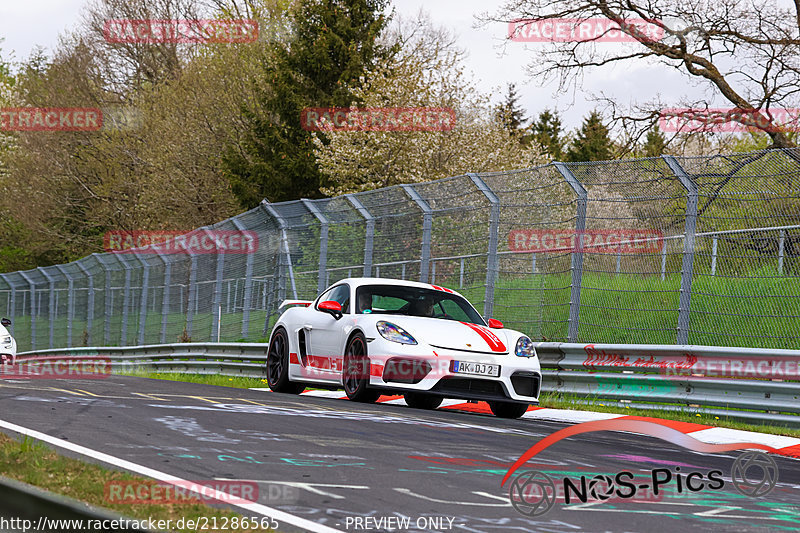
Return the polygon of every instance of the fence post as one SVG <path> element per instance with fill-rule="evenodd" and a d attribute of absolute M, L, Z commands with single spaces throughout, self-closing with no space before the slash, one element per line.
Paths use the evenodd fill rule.
<path fill-rule="evenodd" d="M 87 336 L 87 346 L 92 346 L 92 332 L 94 316 L 94 308 L 95 302 L 93 277 L 88 269 L 84 267 L 80 260 L 75 263 L 87 278 L 87 312 L 86 316 L 87 322 L 86 328 Z"/>
<path fill-rule="evenodd" d="M 667 239 L 663 239 L 662 246 L 662 250 L 661 273 L 661 280 L 664 281 L 666 276 L 666 271 L 667 249 Z"/>
<path fill-rule="evenodd" d="M 127 334 L 129 311 L 131 294 L 131 268 L 126 257 L 124 261 L 120 259 L 120 263 L 123 267 L 125 271 L 125 275 L 123 299 L 120 346 L 126 346 L 128 343 Z"/>
<path fill-rule="evenodd" d="M 0 273 L 0 277 L 8 286 L 10 290 L 10 302 L 9 307 L 6 311 L 8 316 L 11 321 L 11 325 L 9 327 L 9 331 L 12 336 L 14 335 L 15 319 L 16 292 L 15 285 L 7 278 L 5 274 Z"/>
<path fill-rule="evenodd" d="M 495 284 L 499 274 L 498 249 L 500 214 L 500 201 L 498 197 L 477 174 L 471 173 L 467 175 L 475 185 L 491 204 L 489 222 L 489 234 L 487 256 L 487 269 L 486 284 L 484 306 L 484 315 L 487 319 L 491 317 L 493 313 L 494 298 L 495 292 Z"/>
<path fill-rule="evenodd" d="M 256 250 L 252 250 L 247 253 L 243 300 L 243 313 L 241 333 L 242 338 L 247 338 L 249 334 L 250 308 L 251 307 L 253 279 L 252 279 L 255 251 Z M 238 230 L 242 232 L 247 231 L 244 225 L 234 216 L 231 220 Z M 235 303 L 234 310 L 235 312 Z"/>
<path fill-rule="evenodd" d="M 571 269 L 572 273 L 571 280 L 570 306 L 568 328 L 568 342 L 576 342 L 578 338 L 581 288 L 583 264 L 583 237 L 585 232 L 588 197 L 587 191 L 565 164 L 560 162 L 552 163 L 577 195 L 576 214 L 576 249 L 572 254 Z"/>
<path fill-rule="evenodd" d="M 687 192 L 687 196 L 684 245 L 681 278 L 681 283 L 677 332 L 677 344 L 684 345 L 689 344 L 689 333 L 691 306 L 691 289 L 695 248 L 695 241 L 698 207 L 698 189 L 696 184 L 685 171 L 674 156 L 664 155 L 663 157 L 670 169 L 680 181 Z"/>
<path fill-rule="evenodd" d="M 143 267 L 141 286 L 141 297 L 139 315 L 138 345 L 142 345 L 145 344 L 145 330 L 147 314 L 147 303 L 149 287 L 149 273 L 150 267 L 146 260 L 141 258 L 138 252 L 132 253 Z"/>
<path fill-rule="evenodd" d="M 95 254 L 95 256 L 103 268 L 105 275 L 104 304 L 104 343 L 107 347 L 110 343 L 110 320 L 113 310 L 112 301 L 111 270 L 102 258 L 106 256 L 106 254 Z"/>
<path fill-rule="evenodd" d="M 67 347 L 72 348 L 73 325 L 74 317 L 74 283 L 72 277 L 62 265 L 59 264 L 54 266 L 67 280 L 68 284 L 67 313 Z"/>
<path fill-rule="evenodd" d="M 712 240 L 712 252 L 711 271 L 711 275 L 715 277 L 717 262 L 718 238 L 715 234 Z"/>
<path fill-rule="evenodd" d="M 318 285 L 318 294 L 321 294 L 326 287 L 325 282 L 327 267 L 327 257 L 328 243 L 329 223 L 328 219 L 322 214 L 313 201 L 306 199 L 302 199 L 301 201 L 308 211 L 316 217 L 320 224 L 320 247 L 319 262 Z"/>
<path fill-rule="evenodd" d="M 292 289 L 293 296 L 296 300 L 298 298 L 295 281 L 289 245 L 288 228 L 288 223 L 269 202 L 263 200 L 261 204 L 266 211 L 278 222 L 281 233 L 281 253 L 285 255 L 285 264 L 288 268 L 289 277 Z M 285 279 L 283 275 L 283 269 L 279 272 L 283 283 L 278 285 L 282 288 L 282 293 L 278 295 L 281 299 L 285 299 L 286 293 Z"/>
<path fill-rule="evenodd" d="M 186 251 L 190 254 L 190 263 L 189 284 L 187 298 L 187 315 L 185 328 L 187 337 L 191 338 L 193 326 L 193 321 L 195 310 L 195 301 L 197 297 L 197 257 L 195 253 Z"/>
<path fill-rule="evenodd" d="M 32 279 L 24 272 L 20 271 L 19 273 L 28 284 L 31 292 L 30 303 L 30 316 L 31 322 L 30 326 L 31 342 L 31 350 L 36 350 L 36 309 L 35 296 L 36 286 Z"/>
<path fill-rule="evenodd" d="M 375 217 L 369 212 L 358 198 L 351 194 L 345 195 L 348 200 L 364 219 L 366 223 L 365 236 L 364 259 L 364 264 L 363 277 L 371 277 L 371 269 L 373 257 L 374 236 L 375 228 Z"/>
<path fill-rule="evenodd" d="M 779 275 L 783 275 L 784 267 L 785 241 L 785 230 L 781 229 L 779 232 L 778 253 L 778 271 Z"/>
<path fill-rule="evenodd" d="M 48 339 L 49 337 L 48 347 L 53 350 L 54 346 L 54 330 L 56 314 L 55 293 L 55 281 L 53 277 L 49 275 L 45 269 L 41 267 L 37 267 L 37 270 L 44 276 L 48 283 L 49 288 L 48 301 L 48 308 L 49 334 Z"/>
<path fill-rule="evenodd" d="M 224 252 L 218 249 L 216 251 L 216 273 L 212 307 L 211 330 L 211 343 L 220 337 L 221 331 L 221 299 L 223 287 L 224 261 Z M 203 228 L 203 232 L 207 235 L 210 235 L 207 229 Z M 212 241 L 214 241 L 212 234 Z"/>
<path fill-rule="evenodd" d="M 160 341 L 162 344 L 166 343 L 166 332 L 168 321 L 168 317 L 170 310 L 169 300 L 170 296 L 171 274 L 171 267 L 172 263 L 165 258 L 161 253 L 154 249 L 154 252 L 164 265 L 164 288 L 162 294 L 162 300 Z"/>
<path fill-rule="evenodd" d="M 431 252 L 432 218 L 432 210 L 427 202 L 423 199 L 412 185 L 406 184 L 400 186 L 423 212 L 423 232 L 420 271 L 420 282 L 427 283 L 429 279 L 429 275 Z"/>

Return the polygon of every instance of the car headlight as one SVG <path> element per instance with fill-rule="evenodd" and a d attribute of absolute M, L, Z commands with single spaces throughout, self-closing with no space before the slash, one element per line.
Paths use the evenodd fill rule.
<path fill-rule="evenodd" d="M 2 339 L 2 343 L 5 344 L 10 344 L 12 343 L 12 339 L 11 336 L 4 336 Z"/>
<path fill-rule="evenodd" d="M 403 344 L 416 345 L 417 341 L 407 332 L 402 328 L 389 322 L 383 321 L 376 322 L 376 327 L 379 333 L 387 340 Z"/>
<path fill-rule="evenodd" d="M 530 338 L 524 336 L 520 337 L 516 344 L 515 353 L 518 357 L 532 357 L 536 356 L 536 352 L 533 343 Z"/>

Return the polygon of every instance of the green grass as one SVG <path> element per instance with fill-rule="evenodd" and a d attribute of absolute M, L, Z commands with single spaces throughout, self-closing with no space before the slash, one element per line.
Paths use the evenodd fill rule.
<path fill-rule="evenodd" d="M 242 515 L 227 510 L 215 508 L 201 503 L 152 503 L 142 504 L 110 503 L 106 498 L 105 485 L 110 482 L 140 482 L 149 487 L 153 484 L 152 480 L 123 472 L 110 470 L 103 467 L 60 455 L 44 444 L 27 437 L 17 441 L 0 433 L 0 462 L 3 466 L 3 476 L 58 494 L 118 513 L 127 517 L 137 519 L 172 520 L 173 530 L 195 532 L 195 528 L 175 529 L 175 524 L 182 518 L 194 520 L 206 516 L 210 525 L 214 516 L 218 524 Z M 241 531 L 270 531 L 266 529 L 241 529 Z"/>

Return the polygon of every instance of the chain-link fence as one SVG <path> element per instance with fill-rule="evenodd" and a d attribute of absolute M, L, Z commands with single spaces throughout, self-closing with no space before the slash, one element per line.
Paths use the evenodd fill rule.
<path fill-rule="evenodd" d="M 229 230 L 256 232 L 259 244 L 249 253 L 165 253 L 151 248 L 135 253 L 97 253 L 69 264 L 0 275 L 0 310 L 10 319 L 20 350 L 89 345 L 137 345 L 179 341 L 232 341 L 265 339 L 283 298 L 313 299 L 324 287 L 346 277 L 367 276 L 416 280 L 458 289 L 484 312 L 538 340 L 619 343 L 666 343 L 797 348 L 800 330 L 800 151 L 773 150 L 711 157 L 670 157 L 591 163 L 558 163 L 512 172 L 465 175 L 422 184 L 406 185 L 326 199 L 267 204 L 217 224 L 194 231 L 198 234 Z"/>

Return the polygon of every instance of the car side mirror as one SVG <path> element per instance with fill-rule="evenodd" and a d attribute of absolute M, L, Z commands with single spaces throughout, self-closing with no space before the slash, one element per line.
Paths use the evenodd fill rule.
<path fill-rule="evenodd" d="M 496 319 L 489 319 L 488 322 L 488 326 L 493 329 L 503 329 L 504 327 L 503 323 L 500 321 Z"/>
<path fill-rule="evenodd" d="M 11 320 L 7 318 L 2 318 L 0 321 L 0 323 L 2 326 L 7 327 L 11 325 Z"/>
<path fill-rule="evenodd" d="M 318 306 L 318 310 L 331 314 L 337 321 L 343 316 L 341 304 L 335 301 L 322 301 Z"/>

